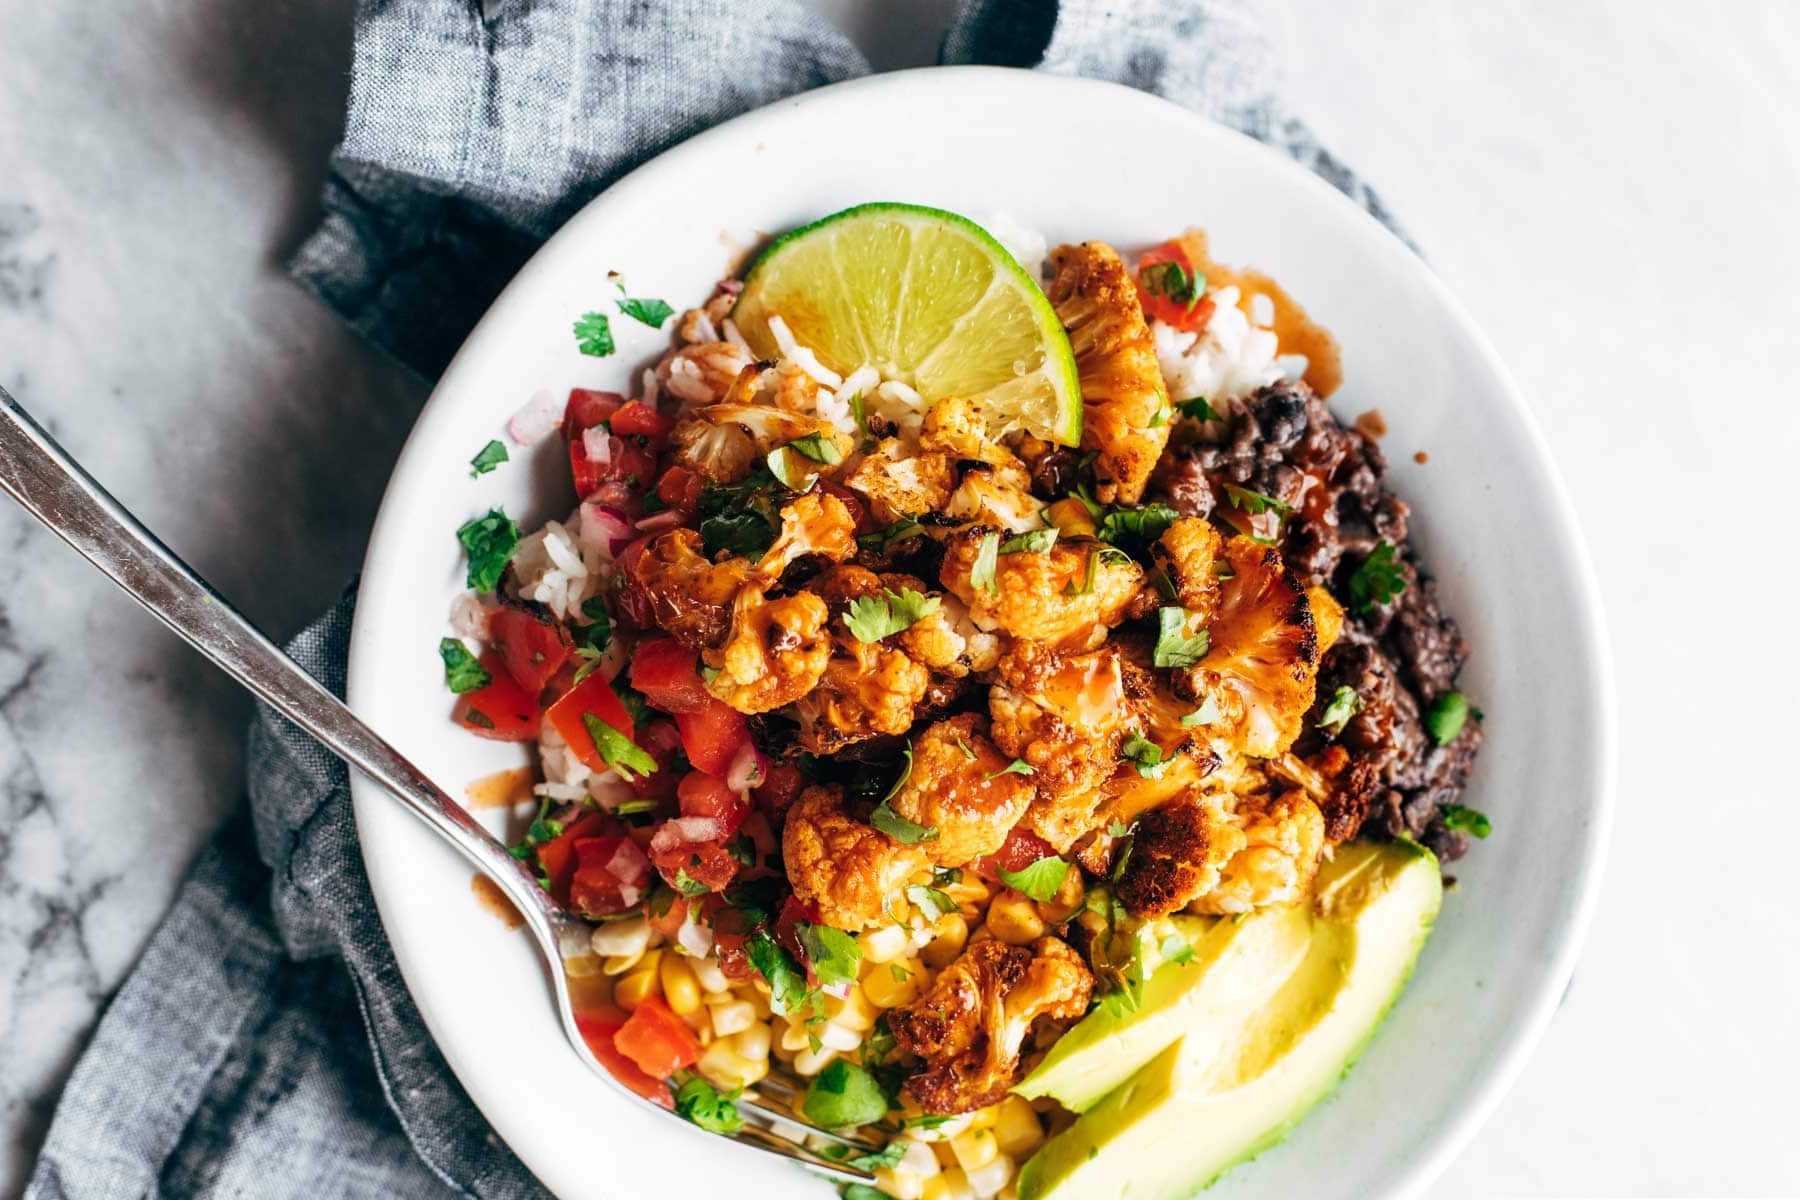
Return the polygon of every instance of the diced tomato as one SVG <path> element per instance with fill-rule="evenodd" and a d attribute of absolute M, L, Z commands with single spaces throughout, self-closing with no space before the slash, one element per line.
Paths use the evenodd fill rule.
<path fill-rule="evenodd" d="M 586 812 L 568 824 L 559 836 L 537 847 L 538 859 L 549 881 L 549 893 L 560 903 L 566 905 L 569 901 L 571 880 L 576 869 L 575 847 L 577 842 L 622 831 L 615 823 L 600 813 Z"/>
<path fill-rule="evenodd" d="M 753 972 L 747 954 L 747 944 L 755 928 L 748 914 L 709 897 L 707 902 L 718 905 L 712 916 L 714 948 L 721 972 L 730 980 L 748 979 Z"/>
<path fill-rule="evenodd" d="M 771 823 L 778 827 L 783 823 L 787 810 L 805 787 L 805 777 L 796 765 L 785 760 L 775 760 L 767 768 L 763 782 L 752 790 L 753 799 L 767 815 Z"/>
<path fill-rule="evenodd" d="M 615 392 L 579 388 L 571 389 L 566 405 L 563 426 L 564 438 L 575 439 L 586 429 L 606 421 L 626 402 L 624 396 Z"/>
<path fill-rule="evenodd" d="M 1056 851 L 1047 841 L 1020 826 L 1015 826 L 1009 833 L 1001 848 L 993 854 L 977 860 L 969 865 L 977 874 L 991 882 L 998 881 L 998 871 L 1003 869 L 1009 872 L 1020 871 L 1043 858 L 1056 855 Z"/>
<path fill-rule="evenodd" d="M 690 892 L 699 887 L 715 893 L 730 885 L 743 864 L 730 845 L 743 823 L 750 806 L 719 780 L 696 770 L 682 779 L 677 793 L 682 817 L 662 823 L 650 841 L 650 856 L 661 876 L 679 891 Z"/>
<path fill-rule="evenodd" d="M 635 562 L 643 554 L 651 536 L 647 535 L 628 544 L 615 558 L 615 573 L 626 582 L 619 596 L 619 610 L 622 616 L 638 629 L 655 630 L 654 612 L 648 596 L 633 569 Z"/>
<path fill-rule="evenodd" d="M 704 478 L 684 466 L 674 465 L 665 471 L 658 483 L 657 496 L 667 508 L 680 511 L 686 516 L 691 516 L 697 509 L 700 495 L 705 486 Z"/>
<path fill-rule="evenodd" d="M 681 779 L 678 789 L 678 798 L 681 814 L 686 817 L 714 818 L 722 825 L 721 837 L 728 838 L 736 834 L 743 823 L 748 810 L 748 804 L 721 780 L 701 771 L 693 771 Z"/>
<path fill-rule="evenodd" d="M 499 741 L 517 742 L 534 740 L 539 733 L 540 717 L 535 690 L 528 692 L 513 678 L 502 655 L 490 649 L 481 655 L 480 662 L 491 678 L 487 685 L 459 696 L 453 709 L 453 720 L 478 736 Z"/>
<path fill-rule="evenodd" d="M 672 1097 L 667 1083 L 647 1074 L 617 1048 L 615 1038 L 627 1019 L 624 1013 L 610 1007 L 592 1012 L 579 1012 L 575 1014 L 577 1029 L 593 1054 L 619 1082 L 636 1094 L 650 1100 L 667 1109 L 673 1110 Z"/>
<path fill-rule="evenodd" d="M 699 710 L 712 701 L 699 674 L 697 654 L 681 645 L 672 638 L 660 637 L 642 641 L 633 653 L 630 668 L 631 683 L 653 707 L 675 714 Z"/>
<path fill-rule="evenodd" d="M 635 739 L 634 723 L 606 676 L 596 671 L 554 703 L 544 715 L 578 759 L 595 772 L 609 769 L 583 718 L 591 716 L 608 725 L 629 740 Z"/>
<path fill-rule="evenodd" d="M 1146 277 L 1146 270 L 1167 263 L 1178 263 L 1190 279 L 1197 278 L 1195 268 L 1184 246 L 1178 241 L 1172 240 L 1159 245 L 1139 256 L 1137 277 L 1139 297 L 1147 319 L 1160 320 L 1176 328 L 1197 332 L 1204 330 L 1217 306 L 1209 295 L 1191 303 L 1172 298 L 1163 291 L 1161 272 L 1153 271 Z"/>
<path fill-rule="evenodd" d="M 636 795 L 661 801 L 674 798 L 679 779 L 675 772 L 677 756 L 681 749 L 681 738 L 676 725 L 670 720 L 658 718 L 646 723 L 635 735 L 636 742 L 656 761 L 658 769 L 652 773 L 635 777 L 629 785 Z M 658 816 L 666 816 L 668 812 L 657 812 Z"/>
<path fill-rule="evenodd" d="M 667 438 L 672 426 L 671 419 L 640 401 L 631 401 L 618 409 L 611 417 L 609 423 L 614 433 L 622 437 L 639 436 L 650 438 L 660 450 L 661 443 Z"/>
<path fill-rule="evenodd" d="M 797 961 L 803 963 L 807 961 L 799 936 L 798 925 L 803 924 L 817 924 L 822 919 L 817 904 L 802 901 L 790 893 L 777 917 L 773 932 L 776 939 Z"/>
<path fill-rule="evenodd" d="M 577 864 L 570 886 L 570 903 L 577 912 L 594 917 L 625 911 L 643 899 L 651 880 L 650 861 L 633 840 L 622 833 L 612 835 L 582 838 L 573 845 Z"/>
<path fill-rule="evenodd" d="M 676 719 L 688 759 L 698 769 L 721 778 L 726 775 L 739 749 L 749 738 L 748 725 L 743 714 L 708 695 L 704 704 L 696 710 L 676 713 Z"/>
<path fill-rule="evenodd" d="M 690 902 L 687 897 L 675 896 L 668 909 L 660 916 L 647 911 L 646 916 L 647 922 L 652 930 L 662 935 L 666 941 L 673 943 L 677 938 L 679 930 L 686 922 Z"/>
<path fill-rule="evenodd" d="M 540 692 L 572 654 L 572 641 L 567 631 L 548 616 L 523 608 L 508 605 L 494 612 L 489 621 L 490 637 L 502 656 L 509 674 L 525 690 L 534 695 Z"/>
<path fill-rule="evenodd" d="M 665 1080 L 677 1071 L 693 1065 L 700 1057 L 701 1047 L 693 1031 L 659 997 L 651 996 L 641 1001 L 614 1036 L 614 1046 L 648 1076 Z"/>

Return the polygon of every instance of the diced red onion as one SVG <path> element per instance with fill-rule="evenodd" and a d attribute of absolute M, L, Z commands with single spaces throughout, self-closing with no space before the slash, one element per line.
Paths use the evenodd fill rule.
<path fill-rule="evenodd" d="M 536 392 L 508 421 L 506 427 L 508 435 L 518 446 L 532 445 L 560 427 L 564 408 L 553 392 L 546 389 Z"/>
<path fill-rule="evenodd" d="M 642 898 L 644 894 L 644 889 L 635 884 L 621 883 L 618 888 L 621 904 L 627 909 L 637 904 Z"/>
<path fill-rule="evenodd" d="M 677 942 L 695 958 L 704 958 L 713 950 L 714 938 L 712 929 L 696 920 L 697 905 L 690 904 L 686 917 L 677 932 Z"/>
<path fill-rule="evenodd" d="M 582 503 L 579 536 L 583 549 L 604 552 L 607 557 L 613 557 L 636 536 L 625 513 L 615 508 L 591 502 Z"/>
<path fill-rule="evenodd" d="M 674 509 L 666 509 L 641 518 L 636 523 L 635 527 L 641 533 L 652 533 L 677 526 L 682 521 L 682 512 Z"/>
<path fill-rule="evenodd" d="M 728 769 L 725 782 L 732 791 L 741 793 L 762 783 L 766 777 L 766 762 L 753 743 L 746 741 L 739 749 Z"/>
<path fill-rule="evenodd" d="M 828 985 L 822 985 L 820 990 L 827 994 L 840 999 L 847 998 L 852 984 L 847 982 Z"/>
<path fill-rule="evenodd" d="M 623 884 L 639 884 L 647 878 L 650 868 L 649 860 L 635 842 L 628 838 L 623 840 L 604 868 Z"/>
<path fill-rule="evenodd" d="M 728 279 L 719 282 L 717 286 L 718 291 L 724 294 L 733 295 L 741 294 L 744 286 L 742 280 Z"/>
<path fill-rule="evenodd" d="M 613 454 L 612 435 L 605 426 L 594 426 L 583 431 L 582 436 L 584 450 L 589 462 L 602 465 L 611 463 Z"/>
<path fill-rule="evenodd" d="M 666 821 L 656 831 L 651 840 L 651 851 L 658 853 L 664 853 L 688 845 L 720 840 L 724 837 L 725 829 L 723 822 L 714 817 L 681 817 Z"/>

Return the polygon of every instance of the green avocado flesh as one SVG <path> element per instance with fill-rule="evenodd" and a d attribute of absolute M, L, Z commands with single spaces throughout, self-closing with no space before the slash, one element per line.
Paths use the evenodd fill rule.
<path fill-rule="evenodd" d="M 1018 1200 L 1180 1200 L 1204 1188 L 1226 1170 L 1281 1140 L 1332 1088 L 1356 1060 L 1406 983 L 1439 909 L 1443 889 L 1437 860 L 1414 843 L 1346 844 L 1320 871 L 1313 906 L 1265 911 L 1218 924 L 1203 940 L 1192 963 L 1160 969 L 1145 986 L 1144 1004 L 1121 1019 L 1097 1010 L 1073 1029 L 1018 1090 L 1053 1097 L 1084 1114 L 1025 1163 L 1018 1178 Z M 1062 1043 L 1082 1038 L 1059 1059 Z"/>

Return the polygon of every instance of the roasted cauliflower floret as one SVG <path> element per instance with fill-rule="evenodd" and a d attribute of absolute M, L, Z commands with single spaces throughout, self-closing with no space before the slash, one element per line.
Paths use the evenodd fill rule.
<path fill-rule="evenodd" d="M 814 688 L 824 673 L 830 654 L 830 639 L 824 628 L 828 615 L 826 605 L 818 596 L 805 592 L 770 600 L 766 598 L 767 585 L 748 584 L 740 590 L 734 602 L 729 633 L 722 644 L 703 653 L 705 664 L 718 672 L 705 684 L 712 695 L 747 715 L 765 712 L 787 705 Z"/>
<path fill-rule="evenodd" d="M 1022 467 L 1001 467 L 983 464 L 965 467 L 961 478 L 943 509 L 944 514 L 959 521 L 1004 529 L 1012 534 L 1043 528 L 1043 502 L 1030 493 L 1030 477 Z"/>
<path fill-rule="evenodd" d="M 855 520 L 845 504 L 836 496 L 816 489 L 797 497 L 781 509 L 781 530 L 773 543 L 756 565 L 757 574 L 768 579 L 779 578 L 788 565 L 805 555 L 817 555 L 839 563 L 855 553 Z"/>
<path fill-rule="evenodd" d="M 940 606 L 899 635 L 899 644 L 913 659 L 937 674 L 956 679 L 993 670 L 1001 651 L 999 635 L 976 628 L 966 607 L 955 595 L 939 596 Z M 892 580 L 906 578 L 883 575 L 882 580 L 889 587 L 898 586 Z"/>
<path fill-rule="evenodd" d="M 796 898 L 817 906 L 823 924 L 855 933 L 885 922 L 888 906 L 903 907 L 904 888 L 910 879 L 930 869 L 922 850 L 899 842 L 846 813 L 842 790 L 835 785 L 810 787 L 801 793 L 787 814 L 782 837 L 782 858 Z"/>
<path fill-rule="evenodd" d="M 1022 759 L 1033 768 L 1036 796 L 1021 823 L 1061 851 L 1090 826 L 1104 797 L 1099 790 L 1119 766 L 1119 748 L 1137 720 L 1126 692 L 1122 661 L 1112 645 L 1084 655 L 1066 655 L 1036 643 L 1017 642 L 1001 657 L 989 700 L 993 739 L 1004 755 Z"/>
<path fill-rule="evenodd" d="M 776 447 L 804 438 L 817 437 L 831 444 L 840 458 L 852 449 L 853 441 L 836 426 L 814 415 L 817 385 L 801 371 L 751 364 L 743 366 L 718 403 L 708 403 L 687 412 L 670 433 L 674 460 L 714 483 L 735 483 L 741 480 Z"/>
<path fill-rule="evenodd" d="M 691 649 L 701 649 L 721 641 L 730 629 L 732 605 L 739 590 L 750 577 L 750 563 L 735 558 L 715 563 L 704 557 L 699 533 L 679 527 L 656 535 L 629 567 L 631 581 L 642 591 L 656 625 Z"/>
<path fill-rule="evenodd" d="M 1093 976 L 1078 954 L 1058 938 L 1042 937 L 1028 948 L 990 939 L 975 942 L 937 977 L 929 991 L 910 1005 L 890 1010 L 887 1021 L 900 1047 L 918 1056 L 922 1064 L 905 1082 L 905 1088 L 928 1112 L 952 1114 L 971 1111 L 999 1102 L 1015 1081 L 1020 1056 L 1035 1021 L 1073 1022 L 1085 1013 L 1093 987 Z"/>
<path fill-rule="evenodd" d="M 1221 582 L 1219 599 L 1209 630 L 1209 650 L 1194 669 L 1191 681 L 1197 693 L 1214 698 L 1222 715 L 1209 729 L 1228 738 L 1235 749 L 1258 759 L 1280 755 L 1302 731 L 1303 717 L 1313 702 L 1319 657 L 1317 628 L 1309 598 L 1282 564 L 1280 552 L 1243 536 L 1227 540 L 1222 557 L 1232 573 Z"/>
<path fill-rule="evenodd" d="M 1069 336 L 1077 364 L 1084 409 L 1082 448 L 1096 451 L 1097 492 L 1102 501 L 1136 504 L 1165 445 L 1173 423 L 1152 336 L 1145 320 L 1131 274 L 1115 250 L 1100 241 L 1059 247 L 1050 254 L 1054 275 L 1046 292 Z"/>
<path fill-rule="evenodd" d="M 829 607 L 828 631 L 834 647 L 819 685 L 795 704 L 801 746 L 814 754 L 832 753 L 851 743 L 886 734 L 902 734 L 912 726 L 915 709 L 930 685 L 930 673 L 897 645 L 897 636 L 866 644 L 851 631 L 844 620 L 851 601 L 883 593 L 883 579 L 866 569 L 842 564 L 820 575 L 809 586 Z"/>
<path fill-rule="evenodd" d="M 1222 564 L 1219 556 L 1223 540 L 1212 524 L 1205 519 L 1184 517 L 1173 522 L 1160 538 L 1153 550 L 1174 588 L 1178 603 L 1196 617 L 1203 626 L 1209 622 L 1218 600 Z"/>
<path fill-rule="evenodd" d="M 987 735 L 987 721 L 977 714 L 967 713 L 935 722 L 912 741 L 912 768 L 903 786 L 887 801 L 893 810 L 909 820 L 937 831 L 937 836 L 918 845 L 937 866 L 959 866 L 999 850 L 1009 831 L 1028 808 L 1035 790 L 1027 777 L 1008 771 L 1010 759 L 998 751 Z"/>
<path fill-rule="evenodd" d="M 1315 802 L 1298 790 L 1273 798 L 1266 792 L 1240 796 L 1225 792 L 1193 789 L 1145 813 L 1130 830 L 1131 847 L 1116 886 L 1118 897 L 1133 914 L 1146 917 L 1163 915 L 1183 908 L 1198 914 L 1232 914 L 1299 902 L 1308 895 L 1324 843 L 1324 820 Z"/>
<path fill-rule="evenodd" d="M 1058 539 L 1047 551 L 998 552 L 1009 539 L 1007 534 L 976 528 L 958 532 L 947 541 L 939 579 L 945 587 L 967 606 L 971 618 L 980 629 L 1000 630 L 1019 638 L 1084 649 L 1103 642 L 1108 629 L 1122 621 L 1143 583 L 1142 569 L 1122 553 L 1089 538 Z"/>
<path fill-rule="evenodd" d="M 684 346 L 666 359 L 657 369 L 658 388 L 684 404 L 692 406 L 716 403 L 725 399 L 746 369 L 752 365 L 752 357 L 748 351 L 729 341 L 710 340 Z"/>
<path fill-rule="evenodd" d="M 890 524 L 904 517 L 942 511 L 948 504 L 956 479 L 951 458 L 941 453 L 908 454 L 897 439 L 889 438 L 881 442 L 844 480 L 844 484 L 868 500 L 873 517 L 884 524 Z"/>

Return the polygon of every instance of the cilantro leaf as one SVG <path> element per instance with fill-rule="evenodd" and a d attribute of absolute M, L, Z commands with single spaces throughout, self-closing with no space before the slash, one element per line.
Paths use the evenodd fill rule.
<path fill-rule="evenodd" d="M 1206 277 L 1192 270 L 1179 258 L 1144 266 L 1139 273 L 1140 285 L 1150 294 L 1163 296 L 1191 312 L 1205 294 L 1207 287 Z"/>
<path fill-rule="evenodd" d="M 675 879 L 671 882 L 673 889 L 682 896 L 692 898 L 708 894 L 711 890 L 707 884 L 696 880 L 687 874 L 684 867 L 678 867 Z"/>
<path fill-rule="evenodd" d="M 457 529 L 457 537 L 468 555 L 467 586 L 479 592 L 491 592 L 497 587 L 511 558 L 516 551 L 519 540 L 518 526 L 499 508 L 493 508 L 483 517 L 473 519 Z"/>
<path fill-rule="evenodd" d="M 616 348 L 609 318 L 603 313 L 595 311 L 583 314 L 574 324 L 573 332 L 579 352 L 589 356 L 602 357 L 613 354 Z"/>
<path fill-rule="evenodd" d="M 593 714 L 584 712 L 581 719 L 604 762 L 627 782 L 655 772 L 658 768 L 655 759 L 632 742 L 628 736 Z"/>
<path fill-rule="evenodd" d="M 910 588 L 903 588 L 898 592 L 886 588 L 880 595 L 859 597 L 850 602 L 849 609 L 842 617 L 843 622 L 858 640 L 865 643 L 874 643 L 909 628 L 923 618 L 937 612 L 941 605 L 940 597 L 927 597 Z"/>
<path fill-rule="evenodd" d="M 872 1074 L 864 1068 L 840 1058 L 829 1063 L 810 1083 L 801 1104 L 802 1113 L 813 1123 L 824 1128 L 836 1129 L 868 1124 L 882 1119 L 888 1111 L 887 1097 Z"/>
<path fill-rule="evenodd" d="M 1158 744 L 1134 732 L 1123 744 L 1120 752 L 1122 757 L 1133 762 L 1138 773 L 1145 778 L 1159 778 L 1167 766 L 1162 749 Z"/>
<path fill-rule="evenodd" d="M 1349 577 L 1348 588 L 1354 612 L 1365 613 L 1377 606 L 1389 603 L 1406 588 L 1406 579 L 1403 566 L 1398 560 L 1395 546 L 1384 538 Z"/>
<path fill-rule="evenodd" d="M 1180 719 L 1181 726 L 1187 728 L 1214 723 L 1220 718 L 1221 712 L 1215 698 L 1208 696 L 1200 706 Z"/>
<path fill-rule="evenodd" d="M 504 444 L 497 440 L 490 440 L 470 461 L 472 479 L 496 469 L 500 465 L 509 461 L 509 454 Z"/>
<path fill-rule="evenodd" d="M 1492 833 L 1492 825 L 1490 820 L 1483 812 L 1457 804 L 1443 804 L 1440 811 L 1445 827 L 1451 830 L 1467 832 L 1480 839 L 1485 839 Z"/>
<path fill-rule="evenodd" d="M 894 811 L 885 799 L 871 814 L 869 823 L 873 827 L 899 842 L 910 845 L 937 839 L 940 835 L 939 829 L 918 824 Z"/>
<path fill-rule="evenodd" d="M 444 664 L 446 684 L 452 693 L 460 695 L 487 686 L 491 681 L 491 677 L 460 639 L 447 637 L 440 641 L 439 652 Z"/>
<path fill-rule="evenodd" d="M 766 931 L 759 931 L 749 940 L 746 953 L 753 968 L 767 981 L 771 989 L 771 1008 L 777 1015 L 786 1015 L 799 1011 L 811 1000 L 805 976 L 784 948 Z"/>
<path fill-rule="evenodd" d="M 824 925 L 801 923 L 798 927 L 798 936 L 806 956 L 820 984 L 826 986 L 856 982 L 862 952 L 855 936 L 832 927 Z"/>
<path fill-rule="evenodd" d="M 1023 759 L 1015 758 L 1006 766 L 983 777 L 987 779 L 993 779 L 1003 775 L 1012 774 L 1027 776 L 1035 775 L 1035 769 Z"/>
<path fill-rule="evenodd" d="M 1079 583 L 1073 578 L 1065 586 L 1063 594 L 1067 596 L 1078 596 L 1090 594 L 1093 590 L 1096 578 L 1099 556 L 1098 552 L 1090 551 L 1085 561 L 1083 574 Z"/>
<path fill-rule="evenodd" d="M 977 755 L 973 748 L 958 734 L 954 740 L 958 749 L 968 761 L 976 761 Z"/>
<path fill-rule="evenodd" d="M 617 301 L 618 310 L 652 329 L 659 329 L 674 312 L 673 308 L 662 299 L 624 297 Z"/>
<path fill-rule="evenodd" d="M 943 916 L 956 911 L 958 906 L 948 894 L 940 889 L 920 884 L 912 884 L 905 888 L 905 896 L 919 908 L 927 919 L 934 922 Z"/>
<path fill-rule="evenodd" d="M 1003 555 L 1023 552 L 1038 553 L 1046 553 L 1054 546 L 1059 532 L 1054 528 L 1047 528 L 1018 535 L 999 545 L 998 553 Z"/>
<path fill-rule="evenodd" d="M 610 643 L 612 634 L 610 616 L 603 598 L 593 597 L 581 604 L 581 613 L 587 620 L 588 624 L 571 626 L 571 633 L 576 646 L 592 650 L 597 654 L 604 653 Z"/>
<path fill-rule="evenodd" d="M 1123 540 L 1140 539 L 1145 543 L 1157 540 L 1181 515 L 1168 504 L 1152 503 L 1136 508 L 1114 508 L 1107 510 L 1099 520 L 1097 535 L 1101 540 L 1116 544 Z"/>
<path fill-rule="evenodd" d="M 787 448 L 814 462 L 824 465 L 836 465 L 842 461 L 843 456 L 835 441 L 822 432 L 815 432 L 787 443 Z"/>
<path fill-rule="evenodd" d="M 971 571 L 970 581 L 972 587 L 991 592 L 998 591 L 996 572 L 999 541 L 998 533 L 988 532 L 982 538 Z"/>
<path fill-rule="evenodd" d="M 673 1096 L 676 1113 L 702 1129 L 712 1133 L 727 1135 L 734 1134 L 743 1128 L 744 1121 L 736 1102 L 743 1089 L 735 1089 L 728 1093 L 721 1093 L 714 1086 L 698 1075 L 693 1075 L 679 1085 Z"/>
<path fill-rule="evenodd" d="M 859 1152 L 850 1145 L 835 1145 L 823 1147 L 819 1152 L 825 1157 L 852 1167 L 870 1171 L 890 1169 L 898 1165 L 907 1151 L 906 1142 L 896 1139 L 877 1151 Z M 844 1200 L 890 1200 L 885 1193 L 863 1184 L 848 1184 L 842 1195 Z"/>
<path fill-rule="evenodd" d="M 777 482 L 767 471 L 756 471 L 740 484 L 707 487 L 701 494 L 698 502 L 699 528 L 704 550 L 709 557 L 724 552 L 757 559 L 773 544 L 781 523 L 771 494 Z"/>
<path fill-rule="evenodd" d="M 1183 415 L 1203 422 L 1224 420 L 1223 415 L 1212 407 L 1204 397 L 1196 397 L 1191 399 L 1179 402 L 1175 406 Z"/>
<path fill-rule="evenodd" d="M 1258 515 L 1272 510 L 1279 516 L 1288 516 L 1293 510 L 1291 506 L 1273 497 L 1229 483 L 1224 483 L 1222 486 L 1228 500 L 1233 507 L 1252 515 Z"/>
<path fill-rule="evenodd" d="M 1341 734 L 1348 721 L 1361 711 L 1363 704 L 1361 697 L 1353 688 L 1345 685 L 1338 687 L 1321 715 L 1318 726 L 1334 734 Z"/>
<path fill-rule="evenodd" d="M 858 536 L 857 541 L 862 549 L 871 552 L 879 552 L 884 551 L 897 542 L 920 536 L 923 532 L 923 526 L 914 516 L 904 516 L 882 530 Z"/>
<path fill-rule="evenodd" d="M 1190 637 L 1186 632 L 1189 613 L 1181 607 L 1163 607 L 1158 610 L 1159 632 L 1153 651 L 1153 664 L 1158 667 L 1187 668 L 1200 661 L 1209 649 L 1209 638 L 1205 629 Z"/>
<path fill-rule="evenodd" d="M 1056 895 L 1066 879 L 1070 866 L 1066 860 L 1055 856 L 1046 856 L 1017 871 L 998 870 L 998 874 L 1003 882 L 1035 901 L 1046 902 Z"/>
<path fill-rule="evenodd" d="M 1470 706 L 1466 697 L 1458 691 L 1450 691 L 1441 695 L 1433 702 L 1425 720 L 1426 725 L 1436 743 L 1441 746 L 1453 741 L 1462 730 L 1470 714 Z"/>

